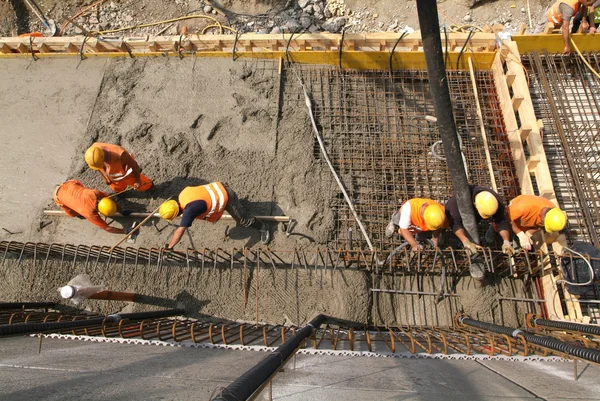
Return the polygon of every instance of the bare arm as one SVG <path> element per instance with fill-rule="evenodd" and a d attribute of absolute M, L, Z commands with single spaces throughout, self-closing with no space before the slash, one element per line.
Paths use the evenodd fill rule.
<path fill-rule="evenodd" d="M 571 54 L 570 39 L 569 27 L 570 19 L 568 20 L 564 19 L 566 20 L 563 20 L 562 30 L 562 34 L 564 45 L 564 54 Z"/>
<path fill-rule="evenodd" d="M 499 233 L 503 240 L 506 241 L 510 241 L 510 234 L 508 230 L 504 229 L 505 230 L 500 230 Z"/>
<path fill-rule="evenodd" d="M 168 246 L 168 249 L 172 249 L 178 244 L 181 239 L 187 228 L 188 227 L 178 227 L 175 231 L 171 240 Z"/>
<path fill-rule="evenodd" d="M 468 240 L 468 238 L 465 233 L 465 231 L 463 228 L 459 228 L 461 229 L 458 229 L 454 232 L 461 242 L 463 243 Z"/>
<path fill-rule="evenodd" d="M 413 248 L 417 246 L 417 243 L 412 234 L 408 229 L 404 229 L 400 228 L 400 233 L 405 240 L 409 243 L 409 245 Z"/>
<path fill-rule="evenodd" d="M 439 239 L 441 231 L 442 230 L 437 230 L 432 232 L 432 241 L 435 248 L 438 248 L 439 244 Z"/>

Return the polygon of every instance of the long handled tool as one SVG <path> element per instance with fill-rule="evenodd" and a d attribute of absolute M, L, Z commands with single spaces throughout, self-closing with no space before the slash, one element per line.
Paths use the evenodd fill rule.
<path fill-rule="evenodd" d="M 54 21 L 46 19 L 42 12 L 37 5 L 33 0 L 24 0 L 28 7 L 33 11 L 43 24 L 46 28 L 45 36 L 55 36 L 57 30 Z"/>
<path fill-rule="evenodd" d="M 126 192 L 132 190 L 133 188 L 132 186 L 128 186 L 126 189 L 116 193 L 112 194 L 108 196 L 107 197 L 107 198 L 111 198 Z"/>
<path fill-rule="evenodd" d="M 159 212 L 157 211 L 161 208 L 159 206 L 135 227 L 128 233 L 116 244 L 112 247 L 111 246 L 110 252 L 111 252 L 122 243 L 126 240 L 133 234 L 146 222 L 154 216 L 154 213 Z"/>

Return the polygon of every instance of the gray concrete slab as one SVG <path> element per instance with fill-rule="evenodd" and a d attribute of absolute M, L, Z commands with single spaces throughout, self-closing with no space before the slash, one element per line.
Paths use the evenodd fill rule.
<path fill-rule="evenodd" d="M 65 180 L 70 168 L 77 136 L 83 135 L 101 83 L 105 65 L 109 60 L 95 59 L 80 63 L 76 60 L 43 59 L 36 62 L 29 60 L 3 60 L 0 66 L 0 108 L 3 117 L 0 126 L 0 142 L 2 146 L 2 155 L 0 159 L 0 196 L 3 206 L 0 212 L 0 226 L 16 234 L 12 235 L 0 229 L 0 240 L 27 240 L 39 223 L 38 210 L 50 202 L 53 188 Z"/>
<path fill-rule="evenodd" d="M 19 337 L 0 340 L 0 400 L 40 399 L 45 400 L 101 400 L 105 399 L 158 400 L 208 400 L 212 392 L 226 386 L 233 380 L 264 357 L 264 353 L 258 352 L 150 346 L 44 339 L 42 354 L 37 354 L 37 338 Z M 273 399 L 288 400 L 468 400 L 599 399 L 598 368 L 580 366 L 580 381 L 572 381 L 572 363 L 519 362 L 373 358 L 298 355 L 295 366 L 292 360 L 276 377 L 273 383 Z M 262 398 L 267 399 L 268 392 L 264 391 Z"/>

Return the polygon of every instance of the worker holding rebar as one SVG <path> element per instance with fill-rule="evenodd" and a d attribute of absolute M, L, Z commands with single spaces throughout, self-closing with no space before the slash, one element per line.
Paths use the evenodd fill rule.
<path fill-rule="evenodd" d="M 392 218 L 385 230 L 386 237 L 391 238 L 395 232 L 401 234 L 411 247 L 412 251 L 422 250 L 423 246 L 417 242 L 413 233 L 420 233 L 431 232 L 431 239 L 436 249 L 439 244 L 440 229 L 444 228 L 448 228 L 448 222 L 445 216 L 444 207 L 436 201 L 425 198 L 414 198 L 405 202 L 397 212 L 393 214 Z"/>
<path fill-rule="evenodd" d="M 547 233 L 557 233 L 565 228 L 567 221 L 566 214 L 548 199 L 539 196 L 531 195 L 520 195 L 512 200 L 507 207 L 507 214 L 510 221 L 513 232 L 517 235 L 521 247 L 526 250 L 532 250 L 532 242 L 531 237 L 537 232 L 544 228 Z"/>
<path fill-rule="evenodd" d="M 564 45 L 564 54 L 571 54 L 570 36 L 570 32 L 569 28 L 571 19 L 576 16 L 581 21 L 581 26 L 584 31 L 588 31 L 589 25 L 587 19 L 587 7 L 592 5 L 595 0 L 558 0 L 550 6 L 549 6 L 538 24 L 534 33 L 539 33 L 543 32 L 547 24 L 552 24 L 555 29 L 561 29 Z"/>
<path fill-rule="evenodd" d="M 485 235 L 485 241 L 492 244 L 496 232 L 498 232 L 503 240 L 502 251 L 506 254 L 512 254 L 514 251 L 510 241 L 509 223 L 506 213 L 506 207 L 501 197 L 494 191 L 490 188 L 482 186 L 469 185 L 469 190 L 473 204 L 477 224 L 483 220 L 492 219 L 490 226 Z M 452 230 L 462 243 L 465 249 L 474 254 L 478 252 L 479 245 L 475 244 L 468 238 L 459 210 L 456 196 L 452 196 L 447 202 L 445 206 L 446 216 L 450 223 Z"/>
<path fill-rule="evenodd" d="M 237 195 L 226 183 L 214 182 L 206 185 L 184 188 L 176 200 L 169 200 L 163 203 L 159 210 L 160 216 L 170 222 L 181 213 L 182 217 L 179 227 L 175 231 L 170 243 L 165 248 L 171 250 L 180 240 L 186 229 L 190 227 L 195 219 L 206 220 L 213 223 L 219 220 L 226 210 L 237 223 L 245 227 L 251 227 L 259 230 L 263 244 L 269 243 L 271 235 L 267 225 L 249 214 L 241 204 Z"/>
<path fill-rule="evenodd" d="M 105 231 L 116 234 L 126 234 L 124 229 L 110 227 L 100 215 L 101 214 L 108 217 L 114 215 L 118 209 L 116 204 L 105 192 L 85 187 L 79 180 L 69 180 L 55 188 L 53 196 L 54 201 L 68 216 L 73 217 L 84 218 Z"/>
<path fill-rule="evenodd" d="M 142 173 L 140 168 L 133 156 L 123 148 L 117 145 L 96 142 L 92 146 L 88 148 L 85 154 L 85 161 L 91 169 L 99 171 L 105 183 L 111 187 L 114 192 L 121 192 L 126 190 L 129 185 L 138 191 L 146 191 L 153 186 L 152 181 Z"/>

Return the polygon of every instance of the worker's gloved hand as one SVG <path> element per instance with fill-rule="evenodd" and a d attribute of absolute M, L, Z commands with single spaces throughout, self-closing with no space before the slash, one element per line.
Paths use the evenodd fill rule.
<path fill-rule="evenodd" d="M 470 241 L 471 240 L 466 240 L 463 242 L 463 246 L 471 256 L 475 255 L 478 251 L 480 247 L 476 244 Z"/>
<path fill-rule="evenodd" d="M 138 189 L 140 187 L 141 183 L 142 182 L 138 181 L 137 182 L 133 184 L 133 189 Z"/>
<path fill-rule="evenodd" d="M 532 242 L 530 238 L 525 232 L 522 231 L 517 234 L 521 248 L 526 249 L 524 250 L 530 251 L 532 248 Z"/>
<path fill-rule="evenodd" d="M 596 27 L 591 27 L 589 33 L 593 35 L 596 33 Z"/>
<path fill-rule="evenodd" d="M 511 255 L 514 253 L 514 249 L 512 246 L 510 241 L 504 240 L 502 247 L 502 251 L 504 254 Z"/>

